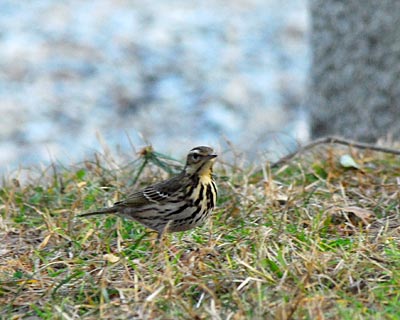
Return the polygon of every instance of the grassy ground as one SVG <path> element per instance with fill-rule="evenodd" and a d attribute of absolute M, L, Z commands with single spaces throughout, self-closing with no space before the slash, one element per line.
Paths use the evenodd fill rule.
<path fill-rule="evenodd" d="M 124 192 L 167 177 L 177 170 L 177 163 L 149 150 L 142 152 L 138 159 L 122 167 L 108 157 L 97 157 L 95 161 L 86 162 L 70 168 L 51 167 L 39 170 L 30 169 L 28 180 L 5 178 L 0 193 L 0 317 L 6 319 L 28 318 L 61 319 L 135 318 L 150 319 L 398 319 L 400 312 L 400 158 L 396 156 L 329 146 L 320 148 L 293 160 L 288 164 L 272 170 L 265 163 L 262 170 L 219 162 L 216 171 L 220 194 L 216 212 L 208 224 L 188 232 L 167 235 L 161 245 L 155 243 L 155 235 L 136 223 L 112 216 L 81 219 L 75 217 L 78 213 L 106 205 L 123 197 Z M 361 168 L 343 168 L 338 159 L 345 153 L 351 155 Z"/>

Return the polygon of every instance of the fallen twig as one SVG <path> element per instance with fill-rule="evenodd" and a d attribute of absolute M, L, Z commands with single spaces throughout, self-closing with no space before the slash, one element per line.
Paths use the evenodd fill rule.
<path fill-rule="evenodd" d="M 316 146 L 320 144 L 339 144 L 354 147 L 360 149 L 367 149 L 375 151 L 393 154 L 400 155 L 400 150 L 386 147 L 379 146 L 372 144 L 359 142 L 338 137 L 334 136 L 328 136 L 321 138 L 317 139 L 301 147 L 297 150 L 283 157 L 277 161 L 271 164 L 271 168 L 277 167 L 287 162 L 293 158 L 297 155 L 302 153 L 307 150 L 311 149 Z"/>

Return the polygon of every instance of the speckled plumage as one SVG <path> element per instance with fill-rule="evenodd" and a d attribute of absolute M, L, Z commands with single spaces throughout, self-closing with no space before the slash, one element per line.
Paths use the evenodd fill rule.
<path fill-rule="evenodd" d="M 217 188 L 212 176 L 212 168 L 214 161 L 217 156 L 211 148 L 202 146 L 191 149 L 188 155 L 185 167 L 180 174 L 172 178 L 147 187 L 144 189 L 128 195 L 126 199 L 115 203 L 112 207 L 82 214 L 81 216 L 87 216 L 101 214 L 114 213 L 134 220 L 153 230 L 157 231 L 159 238 L 165 232 L 173 232 L 189 230 L 203 223 L 211 213 L 216 204 Z"/>

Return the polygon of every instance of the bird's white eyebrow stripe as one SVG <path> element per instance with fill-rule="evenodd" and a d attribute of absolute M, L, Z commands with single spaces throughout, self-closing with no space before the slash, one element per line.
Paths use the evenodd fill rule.
<path fill-rule="evenodd" d="M 194 148 L 196 149 L 193 149 L 189 152 L 192 153 L 197 153 L 197 154 L 201 152 L 200 149 Z"/>

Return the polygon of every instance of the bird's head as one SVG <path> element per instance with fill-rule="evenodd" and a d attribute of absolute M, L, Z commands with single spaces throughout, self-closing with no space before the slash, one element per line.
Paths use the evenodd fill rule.
<path fill-rule="evenodd" d="M 204 146 L 194 147 L 188 154 L 185 169 L 186 173 L 191 174 L 197 174 L 201 176 L 207 175 L 211 175 L 212 171 L 212 167 L 215 160 L 217 156 L 212 148 Z"/>

